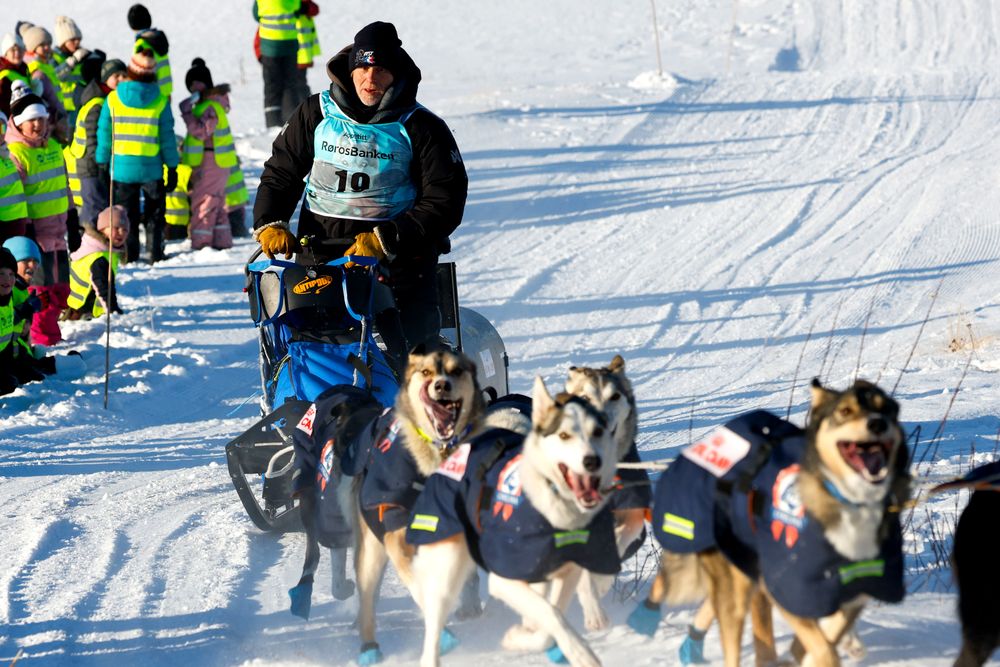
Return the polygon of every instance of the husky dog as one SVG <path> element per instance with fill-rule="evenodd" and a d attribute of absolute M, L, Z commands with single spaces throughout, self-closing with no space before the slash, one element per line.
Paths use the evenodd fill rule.
<path fill-rule="evenodd" d="M 356 525 L 355 567 L 359 597 L 358 626 L 362 644 L 360 664 L 370 664 L 382 658 L 375 637 L 375 604 L 387 560 L 391 560 L 402 582 L 412 590 L 412 562 L 414 548 L 405 542 L 405 535 L 410 511 L 427 477 L 440 467 L 458 444 L 474 437 L 481 424 L 484 408 L 473 361 L 464 355 L 448 350 L 425 351 L 421 349 L 410 354 L 394 409 L 383 416 L 383 423 L 366 456 L 354 463 L 354 483 L 341 485 L 351 496 L 340 500 L 344 507 L 352 507 Z M 463 595 L 463 607 L 480 609 L 477 586 Z"/>
<path fill-rule="evenodd" d="M 425 618 L 425 633 L 421 667 L 439 666 L 439 636 L 462 581 L 477 562 L 489 572 L 489 591 L 525 618 L 525 625 L 511 628 L 504 637 L 503 647 L 514 650 L 544 650 L 555 645 L 574 667 L 595 667 L 601 663 L 563 615 L 583 568 L 614 575 L 619 564 L 610 512 L 605 510 L 606 493 L 614 478 L 616 455 L 615 446 L 603 414 L 586 401 L 565 393 L 551 397 L 540 377 L 536 378 L 531 401 L 531 422 L 527 432 L 498 429 L 488 430 L 472 443 L 464 445 L 430 478 L 415 508 L 407 539 L 418 546 L 413 565 L 415 592 Z M 539 589 L 548 583 L 548 599 Z"/>
<path fill-rule="evenodd" d="M 908 494 L 907 455 L 896 402 L 875 385 L 861 380 L 845 391 L 832 391 L 813 381 L 810 420 L 804 432 L 767 412 L 756 412 L 740 417 L 684 451 L 658 483 L 653 526 L 664 549 L 660 573 L 646 606 L 695 601 L 704 595 L 705 583 L 718 619 L 726 666 L 739 665 L 741 633 L 748 609 L 752 614 L 757 664 L 775 659 L 771 604 L 775 603 L 793 630 L 808 664 L 823 667 L 840 665 L 835 646 L 853 625 L 869 596 L 893 603 L 903 599 L 901 533 L 898 515 L 888 511 L 891 505 L 904 502 Z M 716 496 L 700 509 L 681 497 L 696 488 Z M 693 480 L 694 487 L 683 489 L 683 479 Z M 700 512 L 705 506 L 716 518 Z"/>
<path fill-rule="evenodd" d="M 637 415 L 634 395 L 631 384 L 625 374 L 625 360 L 617 354 L 606 368 L 570 367 L 565 392 L 583 398 L 605 413 L 614 441 L 617 461 L 628 460 L 638 462 L 639 458 L 635 443 L 637 428 Z M 615 522 L 616 543 L 620 557 L 624 560 L 627 550 L 643 536 L 645 517 L 651 498 L 648 474 L 643 470 L 627 470 L 621 474 L 629 486 L 612 494 L 610 504 Z M 610 587 L 613 578 L 599 576 L 585 570 L 581 577 L 578 594 L 584 613 L 585 627 L 591 630 L 602 629 L 608 626 L 608 619 L 600 604 L 600 600 Z"/>

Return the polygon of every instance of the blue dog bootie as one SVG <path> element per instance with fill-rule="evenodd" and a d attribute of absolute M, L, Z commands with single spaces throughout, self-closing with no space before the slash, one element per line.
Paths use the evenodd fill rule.
<path fill-rule="evenodd" d="M 442 629 L 442 630 L 439 640 L 439 651 L 442 656 L 457 648 L 461 641 L 446 627 Z"/>
<path fill-rule="evenodd" d="M 679 658 L 682 665 L 691 665 L 708 664 L 703 655 L 704 647 L 704 638 L 707 631 L 699 631 L 693 626 L 689 625 L 687 634 L 679 649 Z"/>
<path fill-rule="evenodd" d="M 380 663 L 385 659 L 377 642 L 363 644 L 357 659 L 358 665 L 365 667 Z"/>
<path fill-rule="evenodd" d="M 554 644 L 544 652 L 550 661 L 555 664 L 568 664 L 568 660 L 557 644 Z"/>
<path fill-rule="evenodd" d="M 661 612 L 659 606 L 650 606 L 645 600 L 636 607 L 627 618 L 627 624 L 637 633 L 651 637 L 655 634 L 661 619 Z"/>

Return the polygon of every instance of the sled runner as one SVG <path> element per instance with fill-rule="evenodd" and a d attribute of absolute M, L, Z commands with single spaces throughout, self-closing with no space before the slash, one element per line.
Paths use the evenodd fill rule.
<path fill-rule="evenodd" d="M 262 259 L 259 248 L 245 266 L 246 286 L 251 317 L 258 330 L 262 419 L 226 445 L 228 468 L 235 488 L 252 522 L 263 531 L 284 531 L 301 529 L 297 501 L 292 495 L 293 453 L 291 431 L 322 392 L 335 385 L 350 385 L 368 391 L 382 405 L 392 405 L 398 384 L 375 325 L 377 315 L 395 306 L 391 290 L 381 279 L 384 271 L 372 257 L 342 257 L 324 264 L 307 266 L 277 259 Z M 476 363 L 477 375 L 488 400 L 507 394 L 507 357 L 503 342 L 490 322 L 474 311 L 458 307 L 454 263 L 438 266 L 438 284 L 443 336 L 453 348 L 465 351 Z"/>

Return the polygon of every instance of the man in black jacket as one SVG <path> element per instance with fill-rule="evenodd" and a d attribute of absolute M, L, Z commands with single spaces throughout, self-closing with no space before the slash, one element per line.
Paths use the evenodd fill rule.
<path fill-rule="evenodd" d="M 450 250 L 449 236 L 461 222 L 467 193 L 468 180 L 461 156 L 447 124 L 415 101 L 421 73 L 403 48 L 393 25 L 375 21 L 357 33 L 353 44 L 344 48 L 326 64 L 332 83 L 328 91 L 312 96 L 300 105 L 273 143 L 272 156 L 266 161 L 254 208 L 254 237 L 269 257 L 281 252 L 288 259 L 297 251 L 299 263 L 314 264 L 347 254 L 377 257 L 388 268 L 403 333 L 404 341 L 386 340 L 394 356 L 421 343 L 436 341 L 440 328 L 435 272 L 438 256 Z M 305 196 L 297 227 L 300 238 L 312 237 L 307 247 L 302 248 L 288 226 L 304 188 Z M 384 322 L 378 322 L 383 338 L 394 336 Z M 349 239 L 343 244 L 324 244 L 327 239 Z"/>

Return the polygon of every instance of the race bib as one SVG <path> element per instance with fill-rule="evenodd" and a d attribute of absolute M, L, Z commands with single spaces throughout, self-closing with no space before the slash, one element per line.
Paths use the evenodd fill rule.
<path fill-rule="evenodd" d="M 313 433 L 314 421 L 317 411 L 315 403 L 312 403 L 301 419 L 296 428 L 306 433 L 307 435 L 312 436 Z"/>
<path fill-rule="evenodd" d="M 681 455 L 711 473 L 716 477 L 721 477 L 748 454 L 751 444 L 747 440 L 725 427 L 720 427 L 701 440 L 684 449 Z"/>
<path fill-rule="evenodd" d="M 466 469 L 469 455 L 471 450 L 471 444 L 466 443 L 459 446 L 441 465 L 436 472 L 445 476 L 455 481 L 461 481 Z"/>

